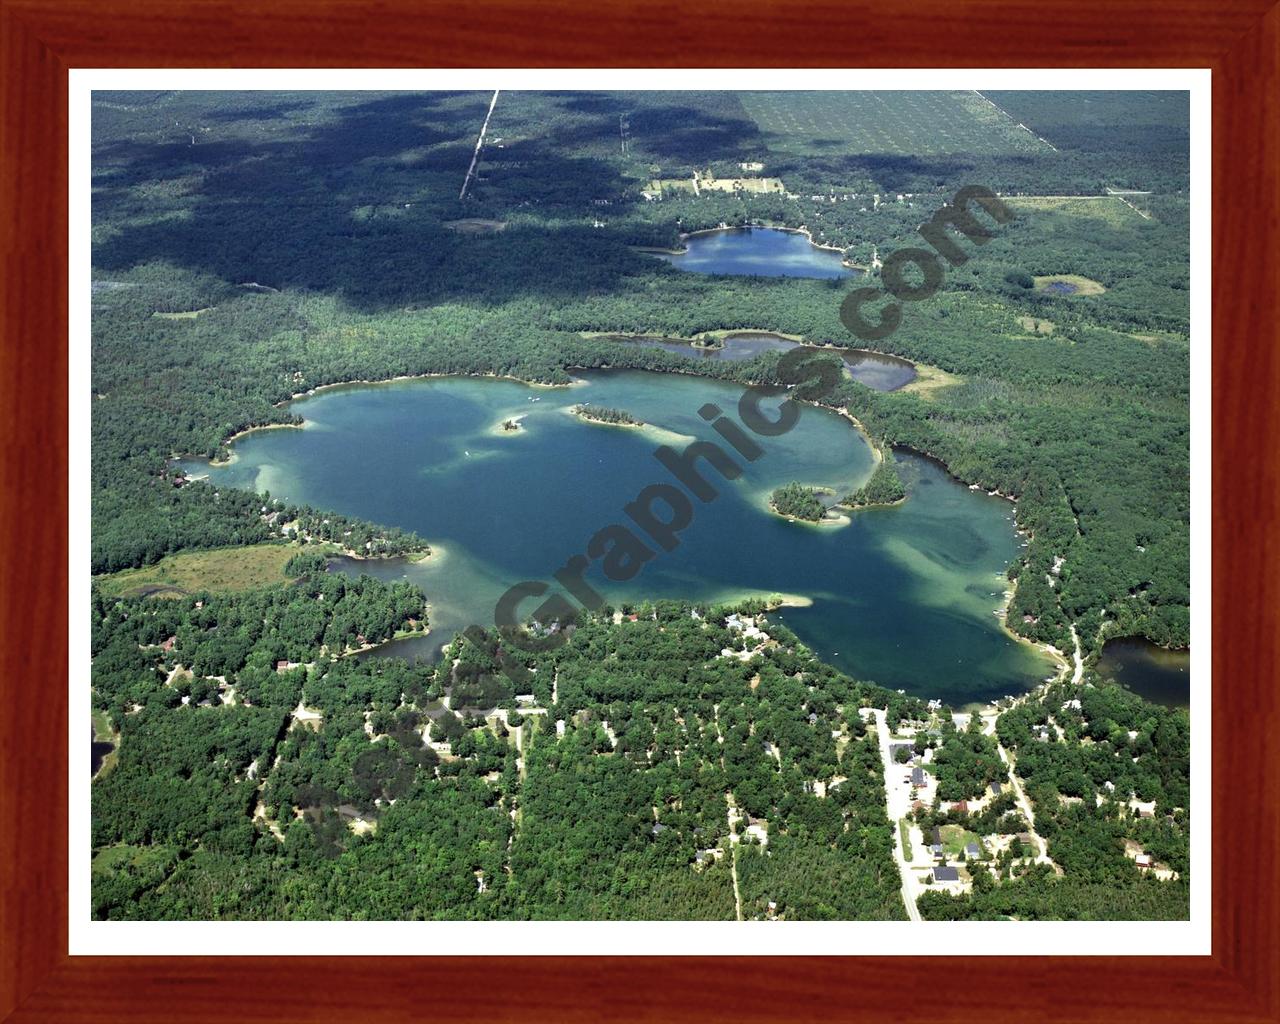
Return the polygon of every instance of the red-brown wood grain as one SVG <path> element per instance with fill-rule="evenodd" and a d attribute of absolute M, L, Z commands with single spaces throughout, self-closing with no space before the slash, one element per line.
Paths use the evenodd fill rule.
<path fill-rule="evenodd" d="M 1277 438 L 1280 161 L 1276 136 L 1280 57 L 1280 9 L 1261 2 L 1120 3 L 1084 0 L 1058 7 L 1022 0 L 890 3 L 745 0 L 723 5 L 573 0 L 451 4 L 382 0 L 183 3 L 159 0 L 0 1 L 3 116 L 0 122 L 0 315 L 4 330 L 0 359 L 0 789 L 0 1018 L 15 1021 L 381 1021 L 419 1019 L 517 1021 L 778 1021 L 841 1020 L 1202 1022 L 1280 1020 L 1280 954 L 1277 950 L 1277 714 Z M 221 67 L 637 66 L 706 67 L 1209 67 L 1213 69 L 1213 493 L 1213 891 L 1213 956 L 1197 958 L 614 958 L 71 958 L 66 955 L 67 767 L 67 71 L 73 67 Z"/>

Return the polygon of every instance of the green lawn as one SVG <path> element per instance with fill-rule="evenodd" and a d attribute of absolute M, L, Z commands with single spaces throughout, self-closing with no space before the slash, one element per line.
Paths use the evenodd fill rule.
<path fill-rule="evenodd" d="M 952 858 L 962 853 L 966 845 L 971 842 L 980 842 L 979 837 L 974 833 L 955 825 L 946 825 L 940 827 L 940 834 L 945 852 Z"/>

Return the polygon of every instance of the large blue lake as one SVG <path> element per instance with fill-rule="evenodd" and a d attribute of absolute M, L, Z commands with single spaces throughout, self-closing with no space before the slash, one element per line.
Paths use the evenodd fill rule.
<path fill-rule="evenodd" d="M 742 388 L 698 377 L 630 371 L 588 373 L 580 387 L 548 388 L 495 379 L 439 378 L 330 389 L 291 404 L 307 420 L 304 429 L 260 431 L 237 441 L 230 465 L 185 464 L 194 473 L 418 532 L 437 552 L 423 563 L 357 563 L 346 568 L 416 582 L 429 597 L 432 635 L 388 648 L 403 656 L 431 656 L 441 643 L 472 622 L 491 626 L 496 599 L 521 580 L 546 580 L 608 523 L 629 523 L 622 510 L 646 485 L 673 481 L 653 453 L 663 443 L 680 450 L 692 439 L 721 440 L 698 412 L 707 402 L 733 412 Z M 780 437 L 758 439 L 766 453 L 730 483 L 705 470 L 721 496 L 696 508 L 675 552 L 660 553 L 626 584 L 609 583 L 594 565 L 585 578 L 614 603 L 664 597 L 706 600 L 781 593 L 813 602 L 778 613 L 818 654 L 859 678 L 961 704 L 1025 690 L 1054 669 L 1047 657 L 1004 634 L 995 615 L 1006 585 L 1003 574 L 1019 546 L 1008 502 L 966 489 L 930 461 L 903 453 L 899 461 L 910 499 L 900 506 L 858 512 L 842 527 L 790 523 L 770 513 L 765 505 L 771 489 L 793 480 L 847 492 L 870 476 L 874 455 L 853 424 L 833 413 L 806 407 L 796 427 Z M 572 414 L 572 406 L 582 402 L 622 409 L 648 424 L 640 429 L 594 424 Z M 520 432 L 503 432 L 500 424 L 521 416 Z"/>

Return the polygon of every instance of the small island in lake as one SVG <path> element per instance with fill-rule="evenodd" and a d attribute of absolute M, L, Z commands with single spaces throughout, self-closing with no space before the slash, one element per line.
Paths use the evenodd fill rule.
<path fill-rule="evenodd" d="M 638 420 L 629 413 L 620 409 L 585 404 L 581 404 L 573 407 L 574 414 L 584 419 L 611 425 L 643 427 L 643 421 Z"/>
<path fill-rule="evenodd" d="M 891 454 L 886 450 L 870 479 L 841 502 L 843 506 L 853 509 L 875 506 L 899 504 L 906 499 L 906 492 L 896 468 Z"/>
<path fill-rule="evenodd" d="M 828 492 L 821 489 L 792 482 L 772 491 L 769 502 L 771 509 L 782 516 L 813 522 L 818 522 L 827 518 L 827 507 L 819 495 Z"/>

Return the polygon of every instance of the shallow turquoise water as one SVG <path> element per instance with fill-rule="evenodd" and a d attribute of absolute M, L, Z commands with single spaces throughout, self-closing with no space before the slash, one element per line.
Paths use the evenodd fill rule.
<path fill-rule="evenodd" d="M 236 461 L 222 468 L 187 462 L 188 469 L 224 482 L 414 530 L 438 551 L 424 563 L 358 563 L 358 571 L 411 579 L 431 601 L 431 636 L 398 647 L 400 654 L 426 653 L 470 623 L 492 624 L 495 600 L 507 587 L 524 580 L 545 580 L 608 523 L 635 526 L 622 510 L 647 485 L 674 481 L 653 453 L 664 442 L 680 452 L 696 436 L 730 448 L 698 413 L 707 402 L 735 415 L 742 387 L 685 375 L 607 370 L 586 374 L 583 386 L 553 389 L 494 379 L 440 378 L 330 389 L 291 405 L 307 421 L 304 429 L 261 431 L 236 442 Z M 812 607 L 786 609 L 779 615 L 821 656 L 859 678 L 960 704 L 1027 689 L 1052 669 L 1046 658 L 1002 633 L 994 615 L 1004 588 L 1003 571 L 1019 547 L 1008 502 L 966 489 L 928 460 L 902 453 L 898 461 L 911 498 L 901 506 L 857 512 L 849 525 L 837 528 L 788 522 L 766 511 L 769 491 L 791 480 L 848 491 L 867 478 L 874 464 L 871 449 L 849 421 L 824 410 L 805 407 L 795 428 L 780 437 L 754 437 L 764 453 L 731 482 L 702 465 L 719 497 L 707 503 L 693 501 L 693 516 L 673 552 L 658 551 L 632 581 L 610 583 L 594 563 L 585 578 L 612 602 L 663 597 L 705 600 L 774 592 L 812 597 Z M 623 409 L 652 426 L 641 430 L 587 423 L 567 411 L 580 401 Z M 497 425 L 512 416 L 524 416 L 522 432 L 503 435 Z"/>

